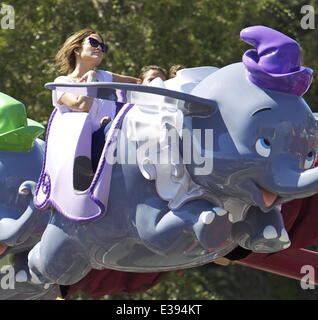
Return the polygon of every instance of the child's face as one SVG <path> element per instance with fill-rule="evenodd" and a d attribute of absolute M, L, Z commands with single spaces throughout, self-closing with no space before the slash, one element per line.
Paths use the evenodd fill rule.
<path fill-rule="evenodd" d="M 144 78 L 141 84 L 143 85 L 147 85 L 148 84 L 153 80 L 158 77 L 165 81 L 166 79 L 165 75 L 160 71 L 158 70 L 149 70 L 144 74 Z"/>

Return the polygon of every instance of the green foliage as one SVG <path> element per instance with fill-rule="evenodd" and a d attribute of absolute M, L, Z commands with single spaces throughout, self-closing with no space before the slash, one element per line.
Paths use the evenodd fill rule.
<path fill-rule="evenodd" d="M 57 75 L 53 57 L 66 38 L 72 33 L 86 27 L 93 27 L 104 34 L 110 47 L 110 51 L 102 67 L 116 73 L 138 76 L 141 66 L 155 64 L 168 68 L 173 64 L 180 64 L 190 67 L 209 65 L 220 67 L 241 60 L 242 55 L 249 46 L 239 39 L 240 30 L 249 25 L 265 25 L 276 29 L 298 40 L 303 48 L 303 64 L 317 71 L 318 67 L 317 51 L 318 52 L 317 30 L 302 30 L 300 24 L 301 17 L 300 8 L 304 5 L 316 2 L 307 0 L 197 0 L 193 1 L 175 0 L 79 0 L 75 1 L 63 0 L 9 0 L 4 3 L 14 6 L 15 12 L 15 30 L 0 30 L 0 90 L 24 103 L 28 108 L 28 117 L 46 124 L 52 110 L 51 93 L 42 86 L 47 82 L 53 81 Z M 225 268 L 212 266 L 186 270 L 182 276 L 174 272 L 167 276 L 161 283 L 145 293 L 129 296 L 111 296 L 106 299 L 264 299 L 268 298 L 275 299 L 317 298 L 317 293 L 302 291 L 298 282 L 235 265 Z M 306 95 L 306 99 L 313 110 L 318 111 L 317 72 L 312 87 Z M 316 24 L 318 11 L 316 6 Z M 85 298 L 82 294 L 78 298 Z"/>
<path fill-rule="evenodd" d="M 13 0 L 5 2 L 14 7 L 16 17 L 15 30 L 0 30 L 0 90 L 25 103 L 28 107 L 28 116 L 45 124 L 52 110 L 51 93 L 43 87 L 44 83 L 52 81 L 57 75 L 54 63 L 54 57 L 58 49 L 70 34 L 84 27 L 93 27 L 105 34 L 111 49 L 102 67 L 113 72 L 137 76 L 142 66 L 150 64 L 157 64 L 167 68 L 176 63 L 191 67 L 209 65 L 220 67 L 240 60 L 243 53 L 249 46 L 239 39 L 239 31 L 246 26 L 263 24 L 279 30 L 295 38 L 301 43 L 304 53 L 303 64 L 316 70 L 318 66 L 317 54 L 317 30 L 302 30 L 300 26 L 300 9 L 302 5 L 309 4 L 307 0 L 290 0 L 283 2 L 276 0 L 198 0 L 194 1 L 172 0 L 158 0 L 154 1 L 138 0 L 80 0 L 76 1 L 58 0 Z M 317 75 L 315 75 L 315 82 L 306 97 L 313 110 L 318 105 L 317 88 Z"/>

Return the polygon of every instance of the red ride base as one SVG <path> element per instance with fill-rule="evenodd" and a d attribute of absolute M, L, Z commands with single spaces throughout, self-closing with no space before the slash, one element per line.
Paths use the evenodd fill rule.
<path fill-rule="evenodd" d="M 233 261 L 237 264 L 258 269 L 298 280 L 308 281 L 309 276 L 313 275 L 315 285 L 318 285 L 318 275 L 316 271 L 318 271 L 318 253 L 316 252 L 304 249 L 288 249 L 286 250 L 271 254 L 256 254 L 254 253 L 243 259 L 238 261 Z M 312 266 L 313 273 L 303 266 Z"/>

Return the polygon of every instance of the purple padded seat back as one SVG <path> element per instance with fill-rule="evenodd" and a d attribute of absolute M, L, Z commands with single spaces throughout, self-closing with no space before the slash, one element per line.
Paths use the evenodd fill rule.
<path fill-rule="evenodd" d="M 113 148 L 116 144 L 117 135 L 123 119 L 132 106 L 127 104 L 122 107 L 113 122 L 107 136 L 105 145 L 95 174 L 89 170 L 89 165 L 91 157 L 91 141 L 93 130 L 91 119 L 89 113 L 74 112 L 60 113 L 55 109 L 50 119 L 47 131 L 46 148 L 44 163 L 38 184 L 35 197 L 35 205 L 39 208 L 43 208 L 50 204 L 66 217 L 72 220 L 84 222 L 93 220 L 99 218 L 106 213 L 112 169 L 112 162 Z M 86 175 L 86 179 L 90 182 L 85 190 L 75 190 L 78 183 L 74 183 L 77 178 L 76 174 Z"/>

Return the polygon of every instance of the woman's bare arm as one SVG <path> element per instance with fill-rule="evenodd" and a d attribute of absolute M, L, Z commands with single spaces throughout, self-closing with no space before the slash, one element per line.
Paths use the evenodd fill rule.
<path fill-rule="evenodd" d="M 128 76 L 121 75 L 113 73 L 112 74 L 113 82 L 131 83 L 139 84 L 141 83 L 141 79 L 136 78 Z"/>
<path fill-rule="evenodd" d="M 79 112 L 89 112 L 89 111 L 92 106 L 94 98 L 78 95 L 76 95 L 68 93 L 64 93 L 60 98 L 58 101 L 59 104 L 64 105 L 65 105 L 71 109 L 71 110 Z"/>
<path fill-rule="evenodd" d="M 64 105 L 65 105 L 71 109 L 71 110 L 79 112 L 89 112 L 89 111 L 92 106 L 94 98 L 78 95 L 76 95 L 68 93 L 64 93 L 60 98 L 58 101 L 59 104 Z M 112 78 L 113 82 L 132 83 L 137 83 L 137 84 L 141 83 L 141 80 L 137 78 L 112 73 Z M 90 77 L 95 75 L 96 78 L 98 76 L 97 75 L 94 71 L 90 71 L 84 75 L 80 80 L 79 82 L 89 82 L 91 81 Z"/>
<path fill-rule="evenodd" d="M 58 102 L 60 104 L 65 105 L 71 109 L 71 110 L 79 112 L 89 112 L 89 111 L 92 106 L 94 99 L 94 98 L 78 95 L 76 95 L 68 93 L 64 93 L 60 98 Z M 79 82 L 87 82 L 98 81 L 97 78 L 97 74 L 94 70 L 90 70 L 84 74 L 80 79 Z"/>

